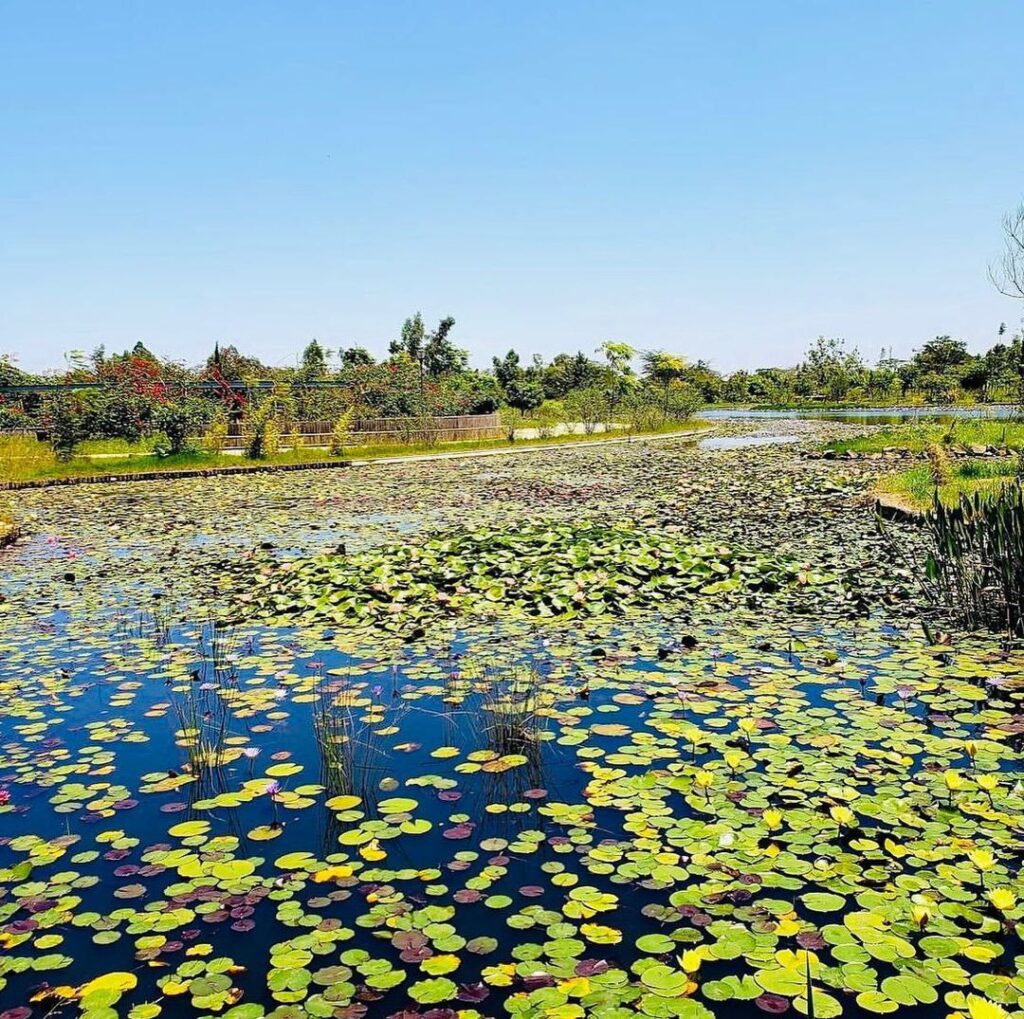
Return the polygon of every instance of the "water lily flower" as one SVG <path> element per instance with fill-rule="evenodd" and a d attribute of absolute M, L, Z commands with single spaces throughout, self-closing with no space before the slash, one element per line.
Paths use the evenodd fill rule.
<path fill-rule="evenodd" d="M 744 760 L 746 755 L 739 751 L 729 751 L 724 755 L 724 759 L 731 772 L 734 773 Z"/>
<path fill-rule="evenodd" d="M 276 780 L 270 780 L 265 787 L 264 792 L 272 798 L 276 797 L 281 791 L 281 784 Z"/>
<path fill-rule="evenodd" d="M 973 765 L 977 751 L 977 744 L 972 740 L 967 740 L 964 745 L 965 752 Z"/>
<path fill-rule="evenodd" d="M 323 883 L 341 880 L 351 877 L 354 872 L 354 867 L 350 864 L 340 864 L 326 867 L 313 873 L 311 876 L 312 881 L 316 883 Z"/>
<path fill-rule="evenodd" d="M 964 781 L 961 775 L 957 772 L 953 770 L 947 770 L 944 774 L 944 782 L 949 793 L 949 801 L 952 806 L 953 793 L 960 790 L 964 786 Z"/>
<path fill-rule="evenodd" d="M 710 790 L 714 782 L 714 775 L 709 771 L 703 769 L 698 771 L 694 779 L 694 783 L 696 787 L 704 791 L 705 800 L 709 800 Z"/>
<path fill-rule="evenodd" d="M 677 957 L 679 963 L 682 969 L 688 974 L 693 974 L 697 973 L 704 959 L 704 953 L 700 947 L 697 948 L 685 950 L 682 955 Z"/>
<path fill-rule="evenodd" d="M 983 885 L 984 883 L 984 874 L 995 867 L 996 860 L 993 854 L 988 849 L 980 848 L 968 851 L 968 858 L 970 861 L 979 872 Z"/>
<path fill-rule="evenodd" d="M 988 794 L 990 802 L 992 799 L 992 794 L 999 786 L 998 776 L 994 774 L 982 774 L 977 776 L 976 781 L 979 787 L 983 789 Z"/>
<path fill-rule="evenodd" d="M 744 735 L 749 743 L 754 735 L 758 730 L 758 724 L 756 720 L 751 718 L 743 718 L 738 721 L 737 726 Z"/>
<path fill-rule="evenodd" d="M 776 830 L 782 826 L 783 819 L 783 815 L 780 810 L 773 808 L 768 808 L 762 812 L 762 820 L 766 826 L 771 831 Z"/>
<path fill-rule="evenodd" d="M 243 756 L 251 760 L 255 759 L 261 752 L 261 748 L 253 746 L 246 746 L 242 752 Z"/>
<path fill-rule="evenodd" d="M 840 829 L 847 828 L 855 828 L 857 823 L 855 813 L 848 807 L 843 805 L 831 806 L 829 812 L 832 820 L 836 822 Z"/>
<path fill-rule="evenodd" d="M 1005 1019 L 1009 1014 L 999 1005 L 980 996 L 971 994 L 967 996 L 968 1019 Z"/>
<path fill-rule="evenodd" d="M 996 888 L 988 892 L 987 896 L 992 905 L 1000 912 L 1005 914 L 1014 909 L 1016 905 L 1016 896 L 1009 888 Z"/>
<path fill-rule="evenodd" d="M 926 927 L 932 916 L 932 910 L 927 904 L 921 903 L 911 905 L 910 915 L 913 922 L 922 930 Z"/>

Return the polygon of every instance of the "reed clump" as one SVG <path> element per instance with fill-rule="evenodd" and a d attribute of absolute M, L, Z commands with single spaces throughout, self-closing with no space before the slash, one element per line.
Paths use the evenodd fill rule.
<path fill-rule="evenodd" d="M 973 629 L 1005 630 L 1014 637 L 1024 637 L 1024 487 L 1016 481 L 991 494 L 961 497 L 958 505 L 946 508 L 936 496 L 932 509 L 925 515 L 924 528 L 928 549 L 922 578 L 925 590 L 932 602 L 942 607 L 963 626 Z"/>

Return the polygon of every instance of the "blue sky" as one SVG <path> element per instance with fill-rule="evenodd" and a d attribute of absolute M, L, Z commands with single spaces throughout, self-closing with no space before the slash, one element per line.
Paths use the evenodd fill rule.
<path fill-rule="evenodd" d="M 720 369 L 794 362 L 817 334 L 842 336 L 871 358 L 890 345 L 903 355 L 937 332 L 960 335 L 978 349 L 991 343 L 1001 320 L 1016 326 L 1024 307 L 994 292 L 984 271 L 1000 248 L 999 217 L 1024 195 L 1024 74 L 1019 70 L 1024 8 L 1019 2 L 585 2 L 551 4 L 422 2 L 17 3 L 0 4 L 0 347 L 31 369 L 58 366 L 66 349 L 120 349 L 141 339 L 161 354 L 198 362 L 216 342 L 233 342 L 273 363 L 287 363 L 313 335 L 330 347 L 360 343 L 380 353 L 408 313 L 456 316 L 456 337 L 481 365 L 512 345 L 525 355 L 594 348 L 606 338 L 703 357 Z"/>

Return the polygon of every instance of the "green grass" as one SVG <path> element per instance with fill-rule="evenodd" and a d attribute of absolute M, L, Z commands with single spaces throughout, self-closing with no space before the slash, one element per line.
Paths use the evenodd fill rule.
<path fill-rule="evenodd" d="M 1016 478 L 1018 467 L 1017 459 L 993 459 L 989 460 L 967 460 L 951 464 L 949 479 L 936 488 L 930 464 L 925 463 L 901 472 L 884 477 L 876 484 L 874 491 L 876 495 L 885 494 L 915 509 L 925 509 L 932 505 L 937 490 L 940 500 L 947 505 L 956 505 L 962 495 L 970 496 L 977 492 L 992 492 Z"/>
<path fill-rule="evenodd" d="M 81 443 L 78 448 L 81 454 L 104 454 L 123 453 L 127 455 L 147 455 L 152 454 L 154 446 L 162 437 L 155 435 L 141 439 L 137 442 L 132 442 L 122 439 L 102 439 L 88 440 Z"/>
<path fill-rule="evenodd" d="M 887 448 L 895 447 L 913 452 L 922 452 L 933 444 L 946 445 L 990 445 L 1015 449 L 1024 448 L 1024 422 L 986 419 L 960 419 L 951 424 L 935 423 L 917 423 L 898 426 L 851 438 L 829 442 L 825 448 L 841 453 L 849 451 L 867 453 L 880 452 Z"/>
<path fill-rule="evenodd" d="M 193 469 L 318 463 L 332 459 L 327 450 L 308 447 L 284 450 L 269 458 L 258 460 L 242 455 L 193 451 L 161 457 L 140 448 L 140 444 L 121 444 L 128 449 L 123 456 L 105 456 L 95 460 L 83 454 L 66 463 L 57 462 L 47 444 L 31 439 L 0 439 L 0 481 L 38 480 Z M 499 449 L 517 449 L 553 445 L 566 445 L 589 441 L 611 441 L 627 437 L 627 431 L 617 431 L 592 435 L 566 435 L 549 438 L 521 439 L 514 442 L 501 438 L 442 443 L 398 443 L 347 447 L 341 460 L 358 460 L 448 452 Z M 700 423 L 679 422 L 641 434 L 660 435 L 700 427 Z M 115 443 L 83 443 L 82 451 L 89 454 L 119 452 Z"/>

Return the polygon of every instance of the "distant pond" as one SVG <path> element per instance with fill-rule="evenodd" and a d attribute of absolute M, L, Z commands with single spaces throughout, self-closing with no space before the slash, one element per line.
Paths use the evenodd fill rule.
<path fill-rule="evenodd" d="M 1011 405 L 987 405 L 971 407 L 875 407 L 773 409 L 751 408 L 716 408 L 702 411 L 700 417 L 709 420 L 770 420 L 795 418 L 868 424 L 896 425 L 918 421 L 933 421 L 945 423 L 958 419 L 987 418 L 1003 420 L 1013 418 L 1018 409 Z"/>

